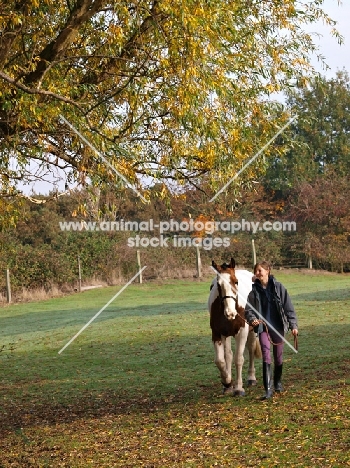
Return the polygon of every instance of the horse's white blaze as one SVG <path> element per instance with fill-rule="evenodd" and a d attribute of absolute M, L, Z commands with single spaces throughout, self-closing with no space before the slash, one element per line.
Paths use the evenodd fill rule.
<path fill-rule="evenodd" d="M 218 275 L 218 284 L 220 285 L 222 297 L 227 296 L 231 296 L 224 299 L 223 298 L 224 310 L 225 315 L 228 320 L 234 320 L 237 314 L 236 308 L 236 304 L 235 300 L 237 296 L 237 294 L 230 282 L 230 274 L 224 272 Z"/>

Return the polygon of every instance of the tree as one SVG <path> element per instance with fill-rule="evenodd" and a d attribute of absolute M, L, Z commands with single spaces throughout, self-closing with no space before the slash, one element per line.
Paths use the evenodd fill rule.
<path fill-rule="evenodd" d="M 350 219 L 349 184 L 348 175 L 342 177 L 336 169 L 332 171 L 328 168 L 324 174 L 318 176 L 310 183 L 304 181 L 294 188 L 289 201 L 288 213 L 297 223 L 298 236 L 302 241 L 305 255 L 317 260 L 319 265 L 329 266 L 333 269 L 337 268 L 342 271 L 345 264 L 350 264 Z"/>
<path fill-rule="evenodd" d="M 311 36 L 302 29 L 303 25 L 323 18 L 330 26 L 334 23 L 320 8 L 322 1 L 309 1 L 297 6 L 295 0 L 175 0 L 171 2 L 167 0 L 69 0 L 65 1 L 8 0 L 0 2 L 0 157 L 1 189 L 6 192 L 15 182 L 30 177 L 27 164 L 36 160 L 42 168 L 49 171 L 54 167 L 64 168 L 72 179 L 115 182 L 121 179 L 62 121 L 61 115 L 86 137 L 106 158 L 111 165 L 134 184 L 141 175 L 195 182 L 204 173 L 219 183 L 233 175 L 245 159 L 264 144 L 286 119 L 286 115 L 267 99 L 270 94 L 284 89 L 310 71 L 308 56 L 315 48 Z M 248 178 L 259 169 L 255 167 L 245 173 Z"/>
<path fill-rule="evenodd" d="M 347 71 L 338 71 L 335 78 L 330 79 L 320 76 L 315 77 L 307 87 L 297 87 L 289 92 L 287 103 L 291 113 L 298 115 L 298 119 L 294 122 L 291 130 L 294 134 L 293 147 L 283 155 L 272 160 L 266 177 L 269 185 L 282 191 L 290 188 L 304 181 L 311 182 L 317 177 L 328 170 L 336 170 L 337 174 L 344 176 L 350 173 L 350 80 Z"/>

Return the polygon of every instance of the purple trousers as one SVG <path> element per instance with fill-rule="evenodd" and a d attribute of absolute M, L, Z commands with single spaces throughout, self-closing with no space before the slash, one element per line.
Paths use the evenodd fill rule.
<path fill-rule="evenodd" d="M 281 338 L 281 337 L 277 335 L 275 331 L 269 329 L 268 334 L 265 330 L 259 334 L 259 339 L 261 347 L 262 353 L 263 362 L 271 364 L 271 355 L 270 350 L 272 345 L 273 350 L 274 364 L 277 365 L 281 365 L 283 362 L 283 351 L 284 343 Z M 284 337 L 284 332 L 279 331 L 280 335 Z M 278 344 L 276 345 L 270 344 L 270 338 L 272 342 Z"/>

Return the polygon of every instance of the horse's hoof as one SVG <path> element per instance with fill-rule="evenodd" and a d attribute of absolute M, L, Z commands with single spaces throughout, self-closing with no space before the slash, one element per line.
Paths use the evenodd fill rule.
<path fill-rule="evenodd" d="M 255 380 L 248 380 L 248 384 L 249 388 L 251 386 L 255 386 L 257 385 L 257 381 Z"/>
<path fill-rule="evenodd" d="M 233 394 L 235 397 L 238 396 L 245 396 L 245 391 L 243 390 L 235 390 Z"/>
<path fill-rule="evenodd" d="M 232 386 L 230 387 L 223 387 L 223 395 L 228 395 L 233 394 L 233 388 Z"/>

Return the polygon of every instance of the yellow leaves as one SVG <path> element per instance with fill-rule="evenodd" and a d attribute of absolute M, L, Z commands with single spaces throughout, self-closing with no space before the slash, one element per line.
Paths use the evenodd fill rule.
<path fill-rule="evenodd" d="M 292 62 L 293 65 L 295 66 L 300 65 L 300 66 L 309 68 L 310 66 L 309 62 L 303 57 L 296 57 Z"/>
<path fill-rule="evenodd" d="M 29 106 L 29 110 L 33 113 L 34 116 L 36 114 L 37 108 L 34 104 L 30 104 Z"/>
<path fill-rule="evenodd" d="M 21 16 L 17 14 L 12 14 L 11 17 L 11 21 L 14 26 L 18 26 L 22 24 L 23 22 L 23 20 Z"/>
<path fill-rule="evenodd" d="M 118 164 L 116 165 L 116 169 L 121 173 L 131 182 L 135 180 L 135 173 L 131 166 L 129 161 L 124 158 L 118 158 Z"/>
<path fill-rule="evenodd" d="M 122 28 L 120 25 L 116 25 L 112 23 L 109 26 L 109 31 L 110 35 L 109 42 L 112 42 L 117 41 L 119 44 L 124 38 L 124 33 Z"/>
<path fill-rule="evenodd" d="M 287 7 L 287 9 L 286 13 L 288 17 L 290 17 L 294 15 L 295 15 L 296 11 L 294 3 L 290 2 Z"/>
<path fill-rule="evenodd" d="M 160 161 L 166 168 L 181 157 L 188 168 L 198 168 L 209 173 L 211 177 L 232 172 L 249 153 L 265 129 L 254 139 L 260 128 L 257 122 L 252 123 L 251 116 L 264 120 L 266 109 L 260 97 L 280 90 L 288 80 L 292 81 L 307 65 L 306 55 L 309 35 L 293 36 L 289 34 L 280 37 L 277 33 L 280 29 L 299 25 L 305 16 L 298 17 L 293 1 L 277 2 L 254 2 L 248 7 L 243 0 L 232 2 L 218 1 L 182 0 L 151 2 L 141 0 L 132 6 L 126 1 L 112 2 L 109 11 L 101 10 L 78 29 L 73 40 L 62 47 L 61 58 L 50 63 L 40 82 L 40 89 L 73 99 L 82 109 L 74 120 L 81 129 L 86 123 L 83 116 L 88 116 L 90 127 L 98 129 L 100 143 L 104 138 L 110 143 L 119 134 L 125 148 L 130 148 L 135 156 L 115 164 L 130 179 L 135 181 L 137 168 L 144 172 L 148 169 L 143 163 L 159 154 L 168 154 Z M 24 16 L 11 14 L 12 25 L 20 25 L 25 18 L 25 33 L 31 40 L 24 55 L 20 33 L 7 65 L 7 73 L 16 79 L 36 70 L 40 53 L 50 43 L 55 43 L 70 12 L 65 2 L 29 0 L 26 4 L 31 14 Z M 41 128 L 56 139 L 54 128 L 57 118 L 57 101 L 49 98 L 13 99 L 14 86 L 9 86 L 11 103 L 23 135 L 28 130 Z M 100 164 L 100 176 L 105 177 L 106 169 Z M 73 105 L 66 108 L 74 115 Z M 72 8 L 80 3 L 72 2 Z"/>
<path fill-rule="evenodd" d="M 272 93 L 279 92 L 281 89 L 280 84 L 277 82 L 273 82 L 275 83 L 268 83 L 265 87 L 265 88 L 268 93 Z"/>

